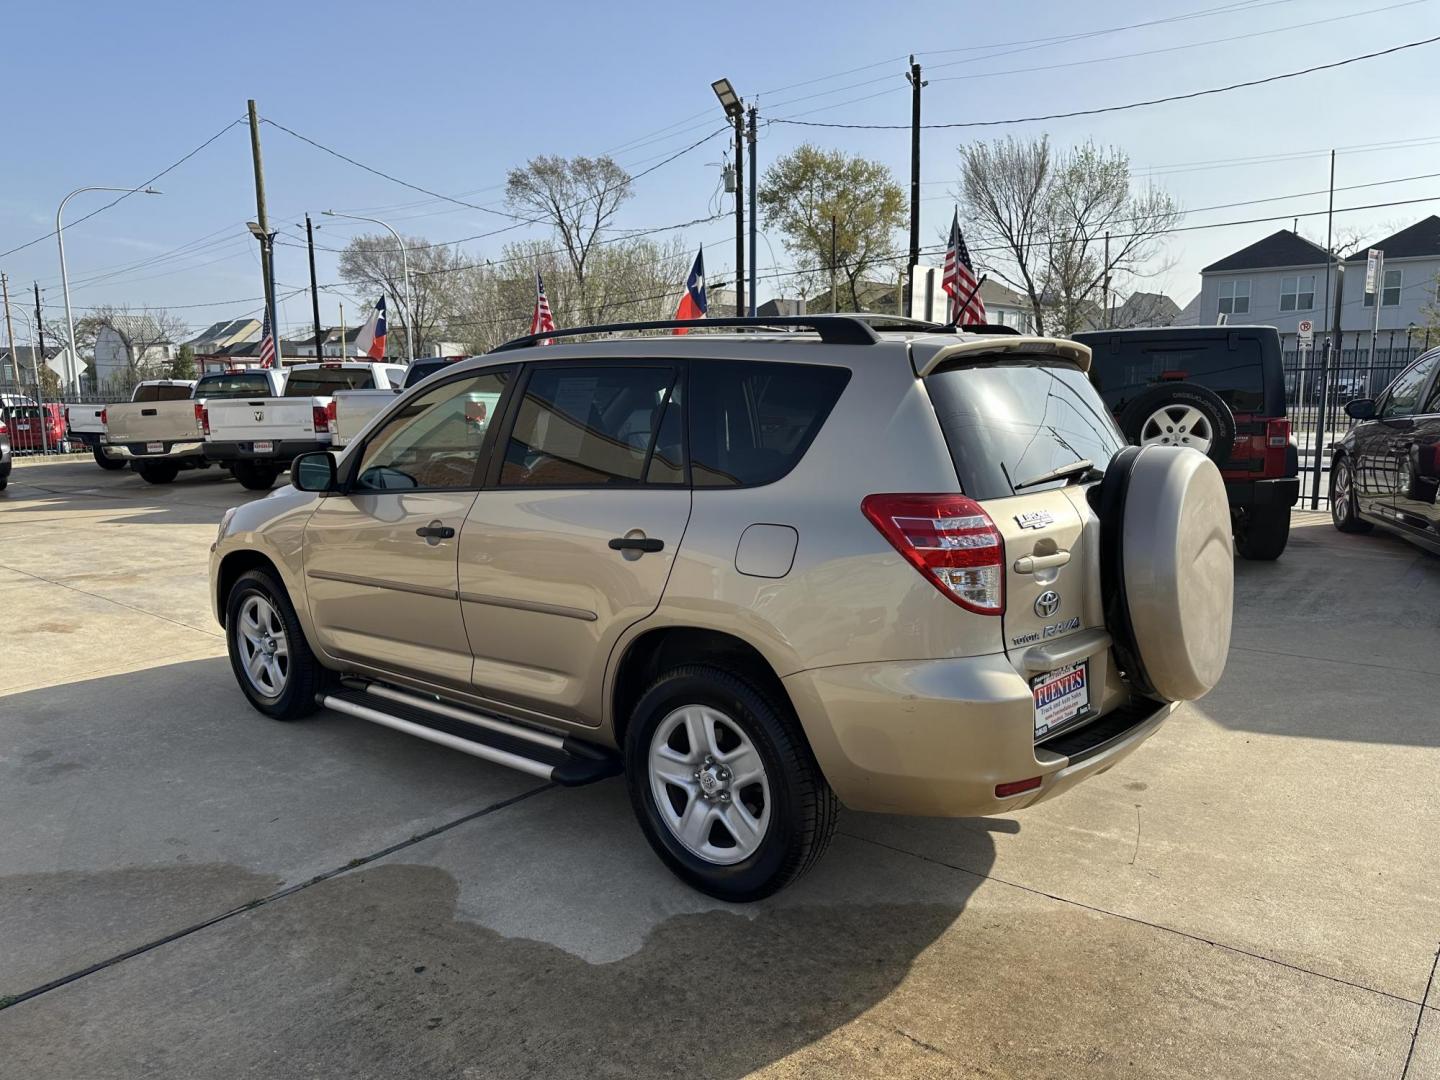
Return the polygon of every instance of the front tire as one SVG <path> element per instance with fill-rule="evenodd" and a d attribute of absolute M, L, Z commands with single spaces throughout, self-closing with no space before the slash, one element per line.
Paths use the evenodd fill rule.
<path fill-rule="evenodd" d="M 1373 524 L 1360 518 L 1355 490 L 1353 469 L 1349 458 L 1341 456 L 1333 462 L 1331 471 L 1330 502 L 1333 523 L 1336 529 L 1344 533 L 1367 533 L 1373 529 Z"/>
<path fill-rule="evenodd" d="M 725 901 L 748 902 L 768 897 L 806 872 L 827 849 L 838 818 L 839 805 L 790 712 L 741 677 L 719 668 L 697 665 L 678 668 L 661 676 L 639 700 L 625 738 L 626 779 L 636 817 L 652 848 L 675 874 L 694 888 Z"/>
<path fill-rule="evenodd" d="M 233 474 L 240 484 L 248 490 L 261 491 L 271 490 L 280 470 L 270 465 L 246 460 L 235 462 L 232 469 Z"/>
<path fill-rule="evenodd" d="M 172 483 L 178 475 L 179 466 L 171 462 L 135 462 L 135 468 L 145 482 L 158 485 Z"/>
<path fill-rule="evenodd" d="M 1291 511 L 1289 507 L 1277 507 L 1247 507 L 1234 523 L 1234 535 L 1236 551 L 1245 559 L 1255 561 L 1272 561 L 1278 559 L 1287 545 L 1290 528 Z"/>
<path fill-rule="evenodd" d="M 327 674 L 309 648 L 293 606 L 284 587 L 265 570 L 251 570 L 240 576 L 232 588 L 226 603 L 226 631 L 229 656 L 237 682 L 254 708 L 270 717 L 284 721 L 297 720 L 317 710 L 316 696 L 327 680 Z"/>
<path fill-rule="evenodd" d="M 106 455 L 101 447 L 97 444 L 92 447 L 92 451 L 96 464 L 102 469 L 108 471 L 116 471 L 123 470 L 128 462 L 122 458 L 111 458 Z"/>

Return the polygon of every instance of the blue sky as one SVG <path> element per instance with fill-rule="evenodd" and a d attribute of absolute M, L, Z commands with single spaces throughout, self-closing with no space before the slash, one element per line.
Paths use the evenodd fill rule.
<path fill-rule="evenodd" d="M 927 72 L 926 122 L 997 119 L 1119 103 L 1257 78 L 1440 34 L 1440 0 L 1167 0 L 1161 3 L 826 3 L 687 5 L 670 3 L 501 5 L 478 3 L 140 3 L 11 5 L 5 16 L 6 162 L 0 193 L 0 252 L 45 234 L 62 195 L 80 185 L 137 185 L 243 115 L 247 96 L 257 98 L 263 115 L 378 168 L 442 193 L 499 208 L 506 170 L 539 153 L 611 153 L 636 173 L 724 123 L 708 83 L 724 74 L 770 118 L 907 125 L 906 53 L 918 52 Z M 1324 189 L 1330 147 L 1340 147 L 1338 186 L 1440 172 L 1436 46 L 1236 93 L 1121 113 L 992 129 L 984 134 L 1048 135 L 1060 145 L 1092 138 L 1127 150 L 1135 167 L 1192 209 L 1187 225 L 1324 210 L 1323 194 L 1211 211 L 1200 208 Z M 66 232 L 74 303 L 168 306 L 197 327 L 258 308 L 258 257 L 243 224 L 255 211 L 247 136 L 237 125 L 158 183 L 164 197 L 134 197 Z M 353 227 L 318 217 L 325 207 L 380 215 L 406 233 L 441 242 L 497 228 L 506 219 L 434 200 L 361 171 L 267 126 L 262 130 L 272 222 L 293 239 L 307 209 L 323 224 L 318 243 L 339 248 Z M 714 213 L 723 136 L 641 179 L 618 224 L 645 229 Z M 1148 282 L 1184 303 L 1198 290 L 1197 269 L 1288 221 L 1183 232 L 1165 246 L 1166 269 Z M 761 131 L 761 164 L 806 140 L 879 158 L 908 180 L 908 131 L 859 131 L 772 124 Z M 922 244 L 934 244 L 949 221 L 961 130 L 925 132 Z M 37 279 L 58 312 L 58 265 L 53 237 L 0 259 L 16 292 Z M 733 227 L 720 220 L 682 232 L 689 244 L 705 243 L 710 281 L 727 276 L 733 256 Z M 1439 177 L 1338 193 L 1337 207 L 1440 195 Z M 1440 210 L 1440 199 L 1337 218 L 1339 224 L 1384 232 Z M 1031 41 L 1225 7 L 1210 15 L 1050 46 Z M 278 253 L 277 279 L 300 287 L 307 281 L 303 249 L 284 247 Z M 489 257 L 522 231 L 463 245 L 469 257 Z M 282 324 L 308 323 L 308 297 L 285 302 Z M 73 222 L 107 198 L 92 192 L 72 200 L 66 218 Z M 760 243 L 761 267 L 787 263 L 777 237 Z M 333 256 L 321 251 L 320 281 L 337 281 Z M 321 316 L 334 322 L 339 291 L 325 294 Z M 1323 239 L 1324 217 L 1309 217 L 1300 228 Z"/>

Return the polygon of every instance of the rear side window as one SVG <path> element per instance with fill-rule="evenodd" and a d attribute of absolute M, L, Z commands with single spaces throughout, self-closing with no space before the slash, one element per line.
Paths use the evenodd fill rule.
<path fill-rule="evenodd" d="M 138 387 L 132 399 L 135 402 L 158 402 L 191 399 L 192 391 L 190 387 L 182 385 L 152 385 Z"/>
<path fill-rule="evenodd" d="M 678 374 L 674 368 L 651 366 L 622 367 L 574 364 L 561 368 L 538 368 L 532 372 L 509 437 L 500 479 L 501 487 L 585 487 L 641 484 Z M 669 480 L 661 466 L 650 473 L 651 483 Z"/>
<path fill-rule="evenodd" d="M 210 376 L 200 379 L 194 396 L 208 398 L 258 396 L 268 395 L 270 391 L 270 384 L 266 375 L 258 372 L 237 372 Z"/>
<path fill-rule="evenodd" d="M 690 451 L 692 480 L 694 487 L 735 487 L 767 484 L 782 478 L 798 463 L 829 415 L 851 376 L 845 368 L 761 362 L 721 362 L 697 361 L 690 366 Z"/>
<path fill-rule="evenodd" d="M 1026 485 L 1028 480 L 1086 458 L 1102 471 L 1125 442 L 1104 404 L 1084 373 L 1069 363 L 1018 358 L 946 367 L 924 381 L 955 465 L 963 493 L 980 500 L 1010 496 L 1018 484 L 1037 490 L 1064 485 L 1065 480 Z"/>
<path fill-rule="evenodd" d="M 1215 337 L 1209 339 L 1173 340 L 1153 344 L 1139 343 L 1114 350 L 1095 342 L 1092 376 L 1106 404 L 1118 415 L 1139 394 L 1154 385 L 1169 381 L 1183 381 L 1198 384 L 1216 393 L 1236 413 L 1265 413 L 1265 375 L 1261 343 L 1254 338 L 1238 337 L 1232 349 L 1225 338 Z"/>
<path fill-rule="evenodd" d="M 289 375 L 284 393 L 285 397 L 329 396 L 340 390 L 374 389 L 374 380 L 371 370 L 367 367 L 355 368 L 325 368 L 292 370 Z"/>

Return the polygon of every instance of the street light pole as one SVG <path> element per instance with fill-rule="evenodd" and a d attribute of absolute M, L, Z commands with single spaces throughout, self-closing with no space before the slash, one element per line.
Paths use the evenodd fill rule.
<path fill-rule="evenodd" d="M 736 317 L 744 317 L 747 313 L 745 298 L 746 288 L 744 205 L 745 201 L 744 169 L 745 139 L 744 104 L 728 79 L 722 78 L 712 83 L 712 88 L 734 130 L 736 186 L 735 195 L 736 279 Z"/>
<path fill-rule="evenodd" d="M 406 245 L 398 232 L 389 225 L 379 219 L 335 212 L 327 209 L 322 214 L 329 216 L 373 223 L 379 225 L 389 231 L 399 247 L 402 258 L 402 271 L 404 276 L 406 317 L 405 323 L 408 360 L 415 359 L 412 325 L 414 323 L 411 281 Z"/>
<path fill-rule="evenodd" d="M 80 368 L 78 350 L 76 346 L 63 235 L 63 210 L 70 199 L 83 192 L 96 191 L 155 194 L 163 193 L 151 187 L 139 188 L 129 188 L 105 186 L 86 186 L 74 190 L 60 202 L 56 215 L 56 232 L 68 336 L 69 362 L 67 366 L 71 377 L 68 381 L 76 392 L 80 392 Z"/>

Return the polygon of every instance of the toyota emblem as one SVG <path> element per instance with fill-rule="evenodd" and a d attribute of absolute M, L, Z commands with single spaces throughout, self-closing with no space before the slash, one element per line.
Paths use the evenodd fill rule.
<path fill-rule="evenodd" d="M 1052 590 L 1047 590 L 1038 596 L 1034 603 L 1034 610 L 1037 616 L 1044 618 L 1048 618 L 1054 615 L 1059 609 L 1061 605 L 1061 599 L 1058 593 Z"/>

